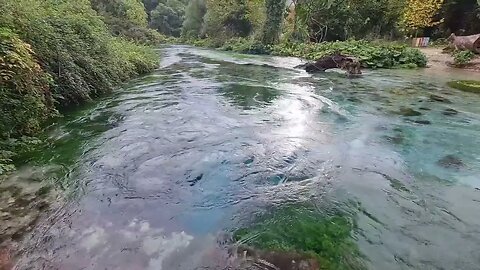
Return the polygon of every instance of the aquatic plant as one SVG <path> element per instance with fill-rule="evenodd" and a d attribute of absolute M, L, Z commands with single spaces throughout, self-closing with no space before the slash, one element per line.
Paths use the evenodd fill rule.
<path fill-rule="evenodd" d="M 234 238 L 238 244 L 251 246 L 259 249 L 290 252 L 301 252 L 315 256 L 323 269 L 366 269 L 360 258 L 360 253 L 352 237 L 352 231 L 356 225 L 350 217 L 342 214 L 338 214 L 331 216 L 322 215 L 312 207 L 308 207 L 295 205 L 290 206 L 284 206 L 268 214 L 259 217 L 252 226 L 239 229 L 234 232 Z"/>
<path fill-rule="evenodd" d="M 452 81 L 447 83 L 448 85 L 449 86 L 456 89 L 468 92 L 480 93 L 480 81 L 466 80 L 461 80 L 457 81 Z"/>

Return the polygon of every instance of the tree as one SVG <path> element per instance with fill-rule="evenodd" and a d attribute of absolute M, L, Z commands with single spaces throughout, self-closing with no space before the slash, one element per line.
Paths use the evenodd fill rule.
<path fill-rule="evenodd" d="M 375 1 L 357 0 L 297 0 L 295 6 L 295 20 L 301 30 L 306 25 L 310 32 L 310 39 L 314 41 L 335 40 L 345 40 L 351 38 L 374 38 L 393 37 L 398 35 L 397 27 L 398 19 L 402 14 L 406 0 L 379 0 Z"/>
<path fill-rule="evenodd" d="M 122 19 L 127 21 L 137 26 L 143 27 L 147 27 L 147 15 L 143 3 L 138 0 L 92 0 L 92 7 L 103 16 L 110 16 Z"/>
<path fill-rule="evenodd" d="M 434 26 L 439 24 L 444 20 L 440 19 L 435 19 L 435 17 L 439 12 L 445 0 L 407 0 L 407 4 L 403 16 L 403 22 L 406 28 L 410 30 L 416 30 L 420 29 Z"/>
<path fill-rule="evenodd" d="M 266 0 L 265 4 L 266 8 L 266 13 L 267 17 L 265 23 L 261 40 L 265 44 L 272 44 L 278 41 L 282 26 L 282 23 L 284 19 L 284 14 L 286 6 L 286 0 Z"/>
<path fill-rule="evenodd" d="M 185 19 L 182 26 L 182 37 L 193 38 L 199 37 L 201 33 L 203 27 L 203 23 L 204 17 L 207 11 L 206 5 L 204 0 L 192 0 L 188 5 L 185 11 Z"/>
<path fill-rule="evenodd" d="M 232 37 L 247 37 L 253 32 L 253 25 L 249 18 L 248 0 L 206 0 L 207 11 L 205 18 L 205 22 L 206 34 L 210 37 L 214 37 L 218 39 L 226 39 Z"/>
<path fill-rule="evenodd" d="M 183 3 L 177 0 L 168 0 L 164 3 L 159 3 L 157 7 L 151 12 L 150 19 L 150 26 L 155 29 L 157 29 L 160 33 L 171 36 L 179 37 L 181 33 L 182 26 L 184 18 L 185 6 Z"/>

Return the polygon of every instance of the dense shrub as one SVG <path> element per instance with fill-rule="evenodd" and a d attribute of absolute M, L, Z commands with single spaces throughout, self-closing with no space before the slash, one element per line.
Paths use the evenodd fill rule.
<path fill-rule="evenodd" d="M 283 43 L 272 46 L 272 54 L 284 56 L 293 56 L 307 59 L 314 60 L 326 55 L 338 52 L 359 58 L 364 67 L 373 68 L 415 67 L 425 67 L 427 63 L 426 56 L 417 49 L 411 48 L 404 45 L 392 43 L 375 43 L 364 41 L 345 41 L 343 42 L 304 43 Z"/>
<path fill-rule="evenodd" d="M 223 50 L 249 54 L 268 54 L 272 53 L 270 47 L 272 46 L 265 45 L 259 41 L 255 40 L 251 38 L 235 38 L 227 41 L 221 48 Z"/>
<path fill-rule="evenodd" d="M 19 35 L 23 40 L 31 45 L 44 69 L 54 80 L 52 91 L 55 101 L 64 106 L 74 103 L 79 103 L 92 97 L 112 90 L 115 84 L 141 73 L 154 68 L 157 63 L 150 49 L 138 45 L 126 46 L 127 43 L 111 36 L 102 18 L 92 9 L 88 0 L 75 1 L 71 0 L 58 1 L 50 0 L 43 1 L 37 0 L 8 0 L 0 8 L 2 14 L 1 23 L 7 26 Z M 147 64 L 139 66 L 131 63 L 131 62 Z M 123 46 L 118 46 L 119 41 Z"/>
<path fill-rule="evenodd" d="M 128 21 L 122 20 L 124 19 L 106 15 L 108 16 L 103 17 L 104 22 L 108 25 L 111 33 L 116 36 L 132 41 L 136 43 L 147 45 L 157 45 L 165 42 L 168 38 L 157 31 L 153 29 L 136 25 Z"/>
<path fill-rule="evenodd" d="M 252 23 L 249 19 L 249 12 L 247 0 L 224 0 L 220 1 L 210 0 L 206 0 L 207 12 L 204 19 L 205 21 L 205 27 L 207 36 L 221 41 L 225 41 L 230 38 L 235 37 L 248 37 L 253 31 L 253 27 Z"/>
<path fill-rule="evenodd" d="M 29 45 L 20 39 L 8 29 L 4 28 L 0 28 L 0 108 L 1 112 L 0 123 L 0 138 L 3 139 L 13 136 L 25 135 L 31 135 L 39 130 L 41 122 L 54 113 L 49 87 L 51 77 L 45 72 L 36 61 L 34 53 Z"/>
<path fill-rule="evenodd" d="M 137 0 L 91 0 L 92 6 L 100 15 L 105 16 L 110 16 L 118 18 L 131 23 L 137 26 L 143 27 L 147 27 L 147 14 L 144 5 L 141 1 Z"/>
<path fill-rule="evenodd" d="M 460 67 L 467 65 L 471 60 L 475 58 L 475 53 L 471 52 L 473 51 L 454 51 L 453 53 L 454 61 L 454 65 Z"/>
<path fill-rule="evenodd" d="M 90 0 L 4 0 L 0 2 L 0 26 L 0 98 L 1 112 L 0 119 L 0 173 L 12 167 L 8 163 L 13 152 L 25 147 L 17 147 L 20 137 L 34 134 L 40 130 L 42 122 L 56 114 L 56 109 L 84 102 L 94 97 L 110 91 L 119 83 L 139 74 L 151 71 L 158 65 L 157 57 L 153 50 L 147 47 L 138 45 L 120 37 L 112 36 L 103 18 L 93 9 Z M 138 9 L 135 13 L 126 12 L 127 22 L 133 24 L 139 17 Z"/>
<path fill-rule="evenodd" d="M 182 31 L 181 36 L 185 38 L 199 38 L 202 34 L 203 23 L 203 19 L 206 13 L 206 5 L 204 0 L 192 0 L 188 5 L 185 12 L 185 19 L 182 26 Z"/>
<path fill-rule="evenodd" d="M 151 27 L 159 31 L 160 33 L 165 35 L 179 37 L 181 33 L 185 10 L 186 6 L 182 1 L 176 0 L 166 0 L 158 4 L 155 9 L 151 11 L 150 16 L 150 27 Z"/>

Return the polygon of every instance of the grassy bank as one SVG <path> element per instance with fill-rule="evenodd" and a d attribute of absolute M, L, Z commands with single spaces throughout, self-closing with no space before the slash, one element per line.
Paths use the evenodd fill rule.
<path fill-rule="evenodd" d="M 322 57 L 336 52 L 356 57 L 359 59 L 363 67 L 376 69 L 379 68 L 409 68 L 426 67 L 427 62 L 427 58 L 420 50 L 401 44 L 389 42 L 371 42 L 363 40 L 355 40 L 331 42 L 313 43 L 297 43 L 283 42 L 272 45 L 266 45 L 249 38 L 235 38 L 220 43 L 215 40 L 208 39 L 179 41 L 196 46 L 215 48 L 223 50 L 249 54 L 264 54 L 280 56 L 288 56 L 297 57 L 309 60 L 315 60 Z"/>
<path fill-rule="evenodd" d="M 0 117 L 0 174 L 12 169 L 11 162 L 17 152 L 24 150 L 35 139 L 29 138 L 40 132 L 45 121 L 60 114 L 62 109 L 80 104 L 113 90 L 118 84 L 131 78 L 151 71 L 158 66 L 158 57 L 152 49 L 135 41 L 134 37 L 129 37 L 123 32 L 115 37 L 110 24 L 106 24 L 107 19 L 92 8 L 92 3 L 87 0 L 76 1 L 72 0 L 57 1 L 53 0 L 6 0 L 0 3 L 0 72 L 0 102 L 2 111 Z M 147 40 L 158 37 L 150 31 L 139 31 L 135 33 L 148 33 L 152 35 L 143 39 Z"/>

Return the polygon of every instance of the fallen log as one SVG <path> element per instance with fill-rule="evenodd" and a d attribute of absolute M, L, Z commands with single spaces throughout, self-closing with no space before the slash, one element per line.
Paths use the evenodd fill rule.
<path fill-rule="evenodd" d="M 300 68 L 305 69 L 308 73 L 324 72 L 329 69 L 338 68 L 346 71 L 347 75 L 351 76 L 356 75 L 360 75 L 362 74 L 361 70 L 361 66 L 360 62 L 356 58 L 336 53 L 332 55 L 325 56 L 312 63 L 307 63 L 294 68 Z"/>
<path fill-rule="evenodd" d="M 456 35 L 452 33 L 448 39 L 449 43 L 450 41 L 450 46 L 456 49 L 457 50 L 469 50 L 476 53 L 480 53 L 480 34 L 473 35 L 467 36 L 456 36 Z"/>

